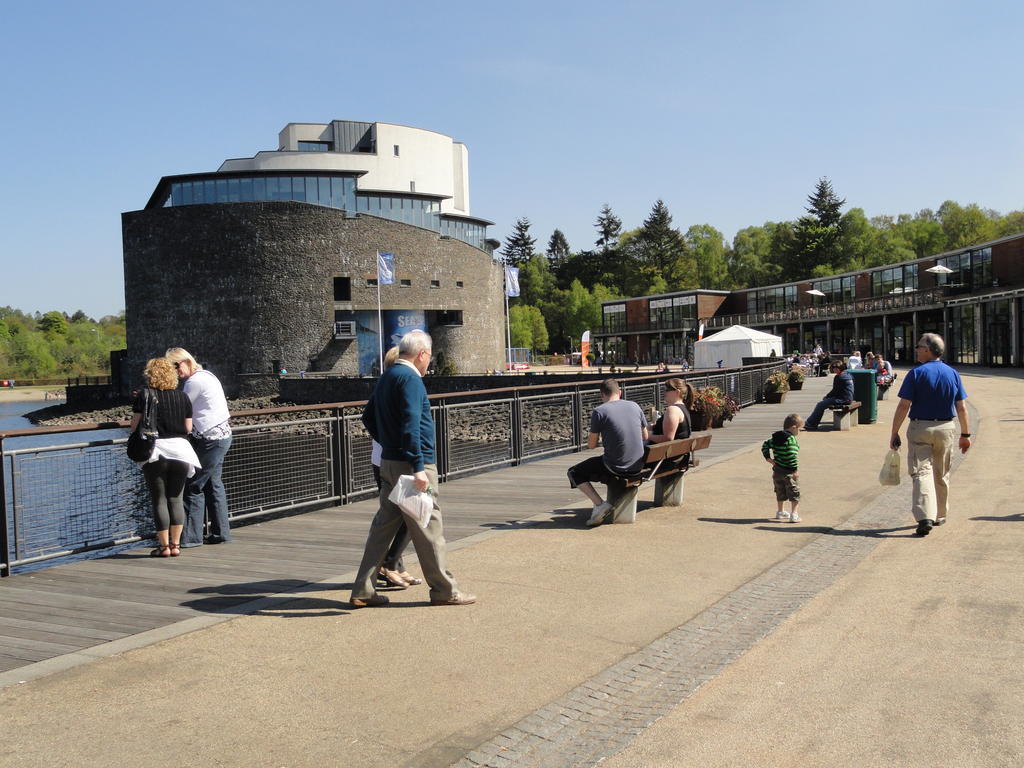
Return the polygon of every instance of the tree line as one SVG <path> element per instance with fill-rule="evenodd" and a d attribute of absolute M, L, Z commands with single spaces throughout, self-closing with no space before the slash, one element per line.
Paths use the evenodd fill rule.
<path fill-rule="evenodd" d="M 28 313 L 6 306 L 0 308 L 0 379 L 31 379 L 110 374 L 110 351 L 124 349 L 126 345 L 125 320 L 123 312 L 116 316 L 105 316 L 98 320 L 93 320 L 80 310 L 71 315 L 58 311 Z"/>
<path fill-rule="evenodd" d="M 596 217 L 594 247 L 573 252 L 563 232 L 555 228 L 543 253 L 538 252 L 527 217 L 518 218 L 499 255 L 519 270 L 521 296 L 510 300 L 511 346 L 531 348 L 534 352 L 567 351 L 577 347 L 583 331 L 601 326 L 601 303 L 612 299 L 694 289 L 735 290 L 815 278 L 911 260 L 1024 231 L 1024 209 L 1002 214 L 993 210 L 946 200 L 937 210 L 923 209 L 914 214 L 868 217 L 860 207 L 841 212 L 847 201 L 838 197 L 827 178 L 821 178 L 808 198 L 804 214 L 792 221 L 770 222 L 741 229 L 730 242 L 710 224 L 692 225 L 684 232 L 673 226 L 673 218 L 663 200 L 657 200 L 641 226 L 627 231 L 607 203 Z"/>

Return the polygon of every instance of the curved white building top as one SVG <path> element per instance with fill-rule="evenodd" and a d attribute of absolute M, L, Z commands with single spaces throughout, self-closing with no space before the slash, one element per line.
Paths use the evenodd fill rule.
<path fill-rule="evenodd" d="M 429 130 L 378 122 L 333 121 L 327 124 L 288 123 L 279 134 L 279 148 L 275 151 L 261 151 L 253 157 L 226 160 L 217 172 L 260 171 L 344 171 L 362 174 L 356 182 L 358 191 L 425 195 L 440 198 L 441 213 L 470 216 L 468 177 L 468 151 L 465 145 L 445 135 Z"/>

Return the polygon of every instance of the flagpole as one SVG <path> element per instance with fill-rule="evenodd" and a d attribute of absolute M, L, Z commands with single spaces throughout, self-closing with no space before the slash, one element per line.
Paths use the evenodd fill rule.
<path fill-rule="evenodd" d="M 378 335 L 379 357 L 379 375 L 383 374 L 383 332 L 380 289 L 381 276 L 380 265 L 380 253 L 378 249 L 377 253 L 377 266 L 378 278 L 376 282 L 378 310 Z"/>
<path fill-rule="evenodd" d="M 508 369 L 511 373 L 512 369 L 511 352 L 510 321 L 508 294 L 507 285 L 506 284 L 505 294 L 505 309 L 506 319 L 507 341 L 507 347 Z M 507 275 L 506 277 L 506 282 L 507 284 Z"/>

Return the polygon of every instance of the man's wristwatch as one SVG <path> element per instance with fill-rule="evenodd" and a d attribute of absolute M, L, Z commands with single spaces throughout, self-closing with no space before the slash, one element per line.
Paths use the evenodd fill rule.
<path fill-rule="evenodd" d="M 960 437 L 963 438 L 971 438 L 973 434 L 969 433 L 961 433 Z"/>

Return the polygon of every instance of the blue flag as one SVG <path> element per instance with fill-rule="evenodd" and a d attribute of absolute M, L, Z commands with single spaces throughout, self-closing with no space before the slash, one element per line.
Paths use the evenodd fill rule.
<path fill-rule="evenodd" d="M 378 285 L 388 285 L 394 283 L 394 253 L 377 253 L 378 280 Z"/>
<path fill-rule="evenodd" d="M 519 276 L 519 270 L 517 267 L 505 266 L 506 295 L 509 297 L 517 297 L 520 295 Z"/>

